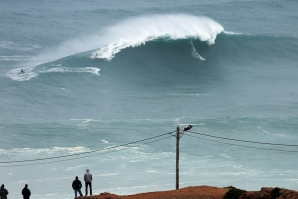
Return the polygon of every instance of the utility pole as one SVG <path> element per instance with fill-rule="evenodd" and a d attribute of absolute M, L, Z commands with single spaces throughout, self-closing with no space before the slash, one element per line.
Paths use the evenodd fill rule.
<path fill-rule="evenodd" d="M 176 132 L 176 190 L 180 189 L 179 188 L 179 145 L 180 135 L 180 131 L 179 127 L 177 127 Z"/>
<path fill-rule="evenodd" d="M 182 132 L 180 132 L 180 129 L 178 125 L 176 131 L 176 137 L 175 135 L 176 139 L 176 190 L 180 189 L 179 188 L 179 141 L 182 136 L 183 136 L 184 132 L 189 130 L 193 127 L 192 125 L 188 125 L 188 126 L 184 128 Z"/>

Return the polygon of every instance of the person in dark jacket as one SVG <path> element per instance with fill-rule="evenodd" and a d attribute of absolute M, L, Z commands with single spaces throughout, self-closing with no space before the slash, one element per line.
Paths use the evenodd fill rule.
<path fill-rule="evenodd" d="M 26 183 L 25 186 L 22 191 L 23 199 L 30 199 L 31 193 L 29 189 L 28 190 L 28 186 Z"/>
<path fill-rule="evenodd" d="M 72 188 L 73 188 L 75 193 L 75 197 L 77 197 L 77 192 L 79 192 L 80 196 L 83 196 L 81 190 L 82 185 L 80 180 L 78 180 L 78 176 L 76 176 L 76 180 L 74 180 L 72 184 Z"/>
<path fill-rule="evenodd" d="M 3 199 L 7 199 L 7 195 L 10 193 L 4 188 L 4 184 L 2 184 L 0 190 L 0 198 Z"/>

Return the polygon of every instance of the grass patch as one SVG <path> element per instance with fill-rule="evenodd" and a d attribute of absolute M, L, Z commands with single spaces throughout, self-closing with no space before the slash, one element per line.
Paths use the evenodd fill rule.
<path fill-rule="evenodd" d="M 247 192 L 247 191 L 236 188 L 232 186 L 227 187 L 225 188 L 230 188 L 230 190 L 224 195 L 223 199 L 239 199 L 239 197 L 243 194 Z"/>
<path fill-rule="evenodd" d="M 271 192 L 271 199 L 275 199 L 279 197 L 280 196 L 280 192 L 281 188 L 275 187 Z"/>

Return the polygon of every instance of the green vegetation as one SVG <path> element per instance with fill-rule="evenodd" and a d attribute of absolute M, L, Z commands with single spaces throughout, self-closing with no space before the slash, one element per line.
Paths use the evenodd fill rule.
<path fill-rule="evenodd" d="M 271 192 L 271 199 L 275 199 L 279 197 L 280 196 L 280 192 L 281 188 L 275 187 Z"/>
<path fill-rule="evenodd" d="M 231 189 L 224 195 L 223 199 L 239 199 L 239 198 L 243 193 L 247 193 L 246 192 L 245 190 L 238 189 L 232 186 L 228 186 L 230 187 L 226 187 Z"/>

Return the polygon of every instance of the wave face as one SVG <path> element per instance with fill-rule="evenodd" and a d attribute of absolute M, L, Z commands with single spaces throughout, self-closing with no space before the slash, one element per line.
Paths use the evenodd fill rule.
<path fill-rule="evenodd" d="M 121 96 L 115 103 L 122 104 L 121 100 L 127 91 L 133 95 L 142 95 L 145 88 L 154 95 L 159 95 L 159 90 L 175 97 L 180 92 L 184 93 L 183 88 L 189 88 L 190 95 L 208 95 L 215 93 L 225 96 L 237 95 L 244 98 L 247 105 L 253 102 L 261 105 L 265 100 L 268 106 L 263 114 L 271 114 L 270 107 L 275 106 L 277 102 L 273 99 L 277 94 L 284 95 L 291 92 L 292 87 L 286 84 L 293 85 L 297 82 L 295 77 L 296 71 L 296 57 L 297 39 L 282 37 L 238 34 L 222 32 L 217 37 L 215 45 L 211 45 L 207 42 L 194 37 L 179 39 L 160 38 L 147 42 L 139 47 L 127 47 L 119 52 L 112 60 L 102 59 L 94 59 L 89 55 L 94 51 L 89 51 L 59 59 L 55 61 L 37 65 L 33 67 L 25 68 L 25 74 L 19 74 L 20 67 L 6 73 L 12 80 L 23 81 L 28 81 L 29 88 L 38 93 L 46 90 L 54 96 L 56 93 L 55 89 L 46 84 L 52 82 L 59 87 L 77 90 L 78 95 L 71 97 L 71 92 L 57 95 L 73 99 L 73 106 L 81 105 L 90 111 L 77 114 L 88 118 L 88 114 L 110 117 L 117 112 L 118 116 L 124 116 L 126 112 L 118 112 L 119 107 L 108 104 L 109 98 L 102 99 L 103 95 L 111 92 Z M 94 96 L 88 101 L 97 108 L 90 110 L 90 105 L 84 103 L 86 85 L 85 78 L 88 78 L 88 95 Z M 126 106 L 132 109 L 130 116 L 134 118 L 140 114 L 133 108 L 133 103 L 127 102 Z M 49 98 L 49 104 L 56 104 L 60 107 L 59 98 Z M 225 105 L 218 102 L 212 104 L 208 103 L 212 106 L 220 108 Z M 28 98 L 26 92 L 18 92 L 24 99 Z M 283 87 L 281 90 L 274 90 L 273 86 Z M 223 87 L 228 90 L 226 94 L 222 93 Z M 191 106 L 188 106 L 189 111 L 195 113 Z M 155 112 L 148 111 L 148 118 Z M 67 111 L 60 116 L 68 116 Z M 254 113 L 254 109 L 249 109 L 248 112 Z M 49 115 L 56 114 L 50 110 Z M 42 84 L 43 88 L 35 87 Z M 264 90 L 268 95 L 263 96 Z M 242 101 L 238 106 L 243 106 Z M 261 97 L 255 99 L 255 95 Z M 37 114 L 43 115 L 43 111 Z M 277 114 L 284 114 L 284 111 Z M 277 103 L 282 104 L 282 100 Z M 104 88 L 103 90 L 97 88 Z"/>
<path fill-rule="evenodd" d="M 56 90 L 46 85 L 50 82 L 54 82 L 63 89 L 74 87 L 80 93 L 84 93 L 86 88 L 84 79 L 88 77 L 88 89 L 93 97 L 90 102 L 101 110 L 102 106 L 109 107 L 101 111 L 100 115 L 110 116 L 117 112 L 117 106 L 109 106 L 105 104 L 109 99 L 97 101 L 107 92 L 119 93 L 125 95 L 126 92 L 141 93 L 145 89 L 159 95 L 152 90 L 158 89 L 175 95 L 179 92 L 183 92 L 183 88 L 191 88 L 191 94 L 205 95 L 211 92 L 221 92 L 223 84 L 230 92 L 226 95 L 234 95 L 235 90 L 239 90 L 237 95 L 247 96 L 247 103 L 254 100 L 254 94 L 262 95 L 264 87 L 257 86 L 270 84 L 282 87 L 284 89 L 275 91 L 270 85 L 267 97 L 256 100 L 261 104 L 265 98 L 271 99 L 278 93 L 283 96 L 285 92 L 291 92 L 292 87 L 285 86 L 287 81 L 290 85 L 295 84 L 296 64 L 296 50 L 298 46 L 297 39 L 286 37 L 277 37 L 261 35 L 251 35 L 222 32 L 214 35 L 216 44 L 210 45 L 211 40 L 199 38 L 190 34 L 178 38 L 158 37 L 139 46 L 134 46 L 129 42 L 129 47 L 127 46 L 117 53 L 113 59 L 109 60 L 110 54 L 103 59 L 95 59 L 89 56 L 93 51 L 88 51 L 69 56 L 53 61 L 32 66 L 24 67 L 25 73 L 19 74 L 20 68 L 12 69 L 5 74 L 13 80 L 20 81 L 28 81 L 29 89 L 42 93 L 44 89 L 56 96 Z M 73 100 L 89 109 L 87 104 L 81 103 L 84 99 L 84 95 L 78 94 Z M 49 104 L 59 104 L 59 98 L 50 99 Z M 27 98 L 27 93 L 22 91 L 17 94 Z M 140 113 L 132 111 L 131 117 L 136 117 Z M 72 98 L 68 92 L 61 96 Z M 89 112 L 96 116 L 95 108 Z M 42 85 L 46 88 L 36 88 L 36 85 Z M 98 86 L 104 88 L 104 90 L 98 90 Z M 134 104 L 127 103 L 128 108 Z M 119 44 L 120 39 L 113 42 Z M 106 46 L 96 52 L 103 51 Z M 243 87 L 238 87 L 240 82 Z M 99 53 L 98 58 L 103 55 Z M 207 38 L 212 38 L 211 34 Z M 280 82 L 283 78 L 285 82 Z"/>

